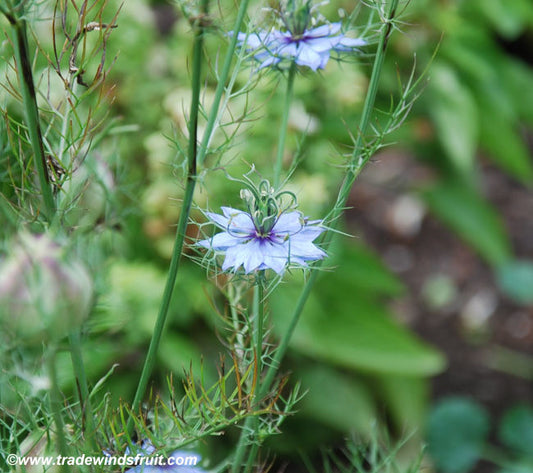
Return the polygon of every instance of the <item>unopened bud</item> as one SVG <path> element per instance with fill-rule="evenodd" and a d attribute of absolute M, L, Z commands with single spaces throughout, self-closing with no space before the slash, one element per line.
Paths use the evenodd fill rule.
<path fill-rule="evenodd" d="M 12 248 L 8 257 L 0 262 L 0 322 L 8 337 L 18 337 L 29 342 L 44 339 L 57 340 L 79 326 L 88 315 L 92 306 L 93 284 L 89 273 L 81 263 L 72 259 L 67 259 L 63 248 L 45 235 L 33 235 L 24 232 Z"/>

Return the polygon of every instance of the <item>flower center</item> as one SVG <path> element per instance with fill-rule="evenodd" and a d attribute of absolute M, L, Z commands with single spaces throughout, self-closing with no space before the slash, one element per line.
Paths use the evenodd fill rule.
<path fill-rule="evenodd" d="M 272 238 L 273 234 L 272 235 L 271 229 L 267 230 L 259 228 L 256 228 L 255 237 L 255 238 L 263 240 L 269 240 Z"/>

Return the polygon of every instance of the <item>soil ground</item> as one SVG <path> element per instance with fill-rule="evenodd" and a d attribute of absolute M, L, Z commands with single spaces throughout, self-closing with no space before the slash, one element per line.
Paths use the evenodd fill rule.
<path fill-rule="evenodd" d="M 513 303 L 498 290 L 492 270 L 471 248 L 428 212 L 413 190 L 433 180 L 432 172 L 409 155 L 391 150 L 379 156 L 370 164 L 357 182 L 352 193 L 348 218 L 351 225 L 350 231 L 361 238 L 378 253 L 408 288 L 406 296 L 393 302 L 394 313 L 419 336 L 442 351 L 448 359 L 448 369 L 431 381 L 433 402 L 447 396 L 468 396 L 480 402 L 491 414 L 493 430 L 497 420 L 506 409 L 518 403 L 530 403 L 533 397 L 533 307 L 523 307 Z M 515 256 L 533 261 L 533 193 L 485 161 L 481 165 L 481 191 L 500 213 L 510 237 Z M 479 464 L 477 472 L 493 471 L 494 466 Z"/>

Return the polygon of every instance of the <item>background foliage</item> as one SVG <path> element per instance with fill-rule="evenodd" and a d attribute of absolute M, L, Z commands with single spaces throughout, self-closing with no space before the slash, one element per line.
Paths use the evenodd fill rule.
<path fill-rule="evenodd" d="M 102 88 L 86 97 L 85 113 L 95 110 L 91 157 L 74 170 L 72 197 L 80 186 L 90 187 L 89 196 L 66 216 L 76 232 L 76 242 L 97 276 L 98 308 L 90 320 L 83 350 L 93 383 L 118 364 L 108 382 L 113 402 L 132 398 L 142 357 L 150 338 L 155 311 L 161 296 L 183 191 L 179 181 L 183 171 L 171 142 L 185 143 L 191 37 L 189 24 L 179 7 L 163 2 L 108 0 L 100 15 L 110 19 L 118 12 L 118 27 L 109 32 L 105 52 L 106 80 Z M 533 4 L 527 0 L 432 1 L 414 0 L 404 6 L 402 33 L 394 38 L 379 99 L 381 110 L 386 110 L 413 68 L 422 73 L 430 64 L 425 87 L 407 122 L 390 138 L 392 149 L 417 159 L 431 177 L 411 180 L 408 193 L 481 257 L 505 298 L 524 308 L 532 303 L 533 253 L 517 253 L 502 216 L 492 202 L 483 169 L 495 165 L 517 188 L 529 190 L 533 177 L 530 145 L 533 122 L 533 71 L 530 52 L 533 47 Z M 411 290 L 358 233 L 355 238 L 339 235 L 295 335 L 284 369 L 308 391 L 299 408 L 301 415 L 288 422 L 285 435 L 272 441 L 273 449 L 292 456 L 298 449 L 310 451 L 326 443 L 334 443 L 353 430 L 367 439 L 373 435 L 375 419 L 397 435 L 415 431 L 414 442 L 424 432 L 429 398 L 429 379 L 446 369 L 446 357 L 397 318 L 393 303 Z M 345 123 L 353 123 L 359 114 L 368 78 L 368 57 L 362 63 L 331 65 L 317 78 L 305 74 L 296 82 L 295 103 L 290 116 L 289 147 L 303 160 L 287 186 L 296 193 L 307 215 L 322 216 L 338 184 L 342 170 L 339 155 L 351 142 Z M 168 372 L 180 378 L 191 364 L 214 382 L 221 347 L 216 332 L 224 329 L 217 317 L 221 298 L 215 286 L 206 282 L 204 271 L 188 260 L 179 275 L 167 333 L 162 342 L 154 384 L 163 386 Z M 225 134 L 237 134 L 222 163 L 229 174 L 236 177 L 249 170 L 249 163 L 271 161 L 277 130 L 270 123 L 278 121 L 283 97 L 274 76 L 261 78 L 250 93 L 238 96 L 232 105 Z M 3 241 L 16 232 L 9 203 L 32 197 L 12 194 L 14 176 L 25 177 L 26 170 L 12 167 L 13 135 L 22 114 L 14 97 L 12 64 L 7 61 L 0 63 L 0 75 L 7 86 L 0 92 L 3 119 L 0 123 L 0 185 L 4 218 Z M 221 173 L 204 176 L 195 198 L 194 220 L 200 224 L 206 219 L 198 209 L 237 204 L 238 186 Z M 51 31 L 36 23 L 30 41 L 40 46 L 34 65 L 40 80 L 42 108 L 61 94 L 61 87 L 47 71 L 53 44 Z M 486 417 L 472 405 L 459 403 L 434 411 L 429 421 L 429 439 L 442 434 L 440 416 L 456 416 L 468 425 L 469 438 L 482 438 L 488 430 Z M 302 277 L 294 273 L 270 301 L 274 335 L 283 333 L 287 312 Z M 226 45 L 220 34 L 234 5 L 222 1 L 205 48 L 213 59 Z M 470 469 L 479 455 L 481 440 L 451 466 L 439 462 L 440 450 L 430 449 L 438 465 L 450 473 Z M 502 443 L 521 452 L 509 426 L 517 413 L 508 416 L 501 428 Z M 71 154 L 84 153 L 85 138 L 73 119 Z M 324 7 L 323 14 L 334 21 L 339 8 L 352 9 L 352 3 L 333 1 Z M 59 373 L 63 390 L 74 390 L 66 355 Z M 2 404 L 14 404 L 12 387 L 2 384 Z M 85 78 L 98 75 L 98 63 L 87 59 Z M 358 224 L 356 215 L 349 213 L 345 227 L 348 234 Z M 0 53 L 6 59 L 12 54 L 10 40 L 3 40 Z M 206 105 L 212 98 L 213 84 L 209 83 L 202 99 Z M 50 13 L 49 2 L 41 2 L 35 15 Z M 18 381 L 17 390 L 36 390 L 35 384 Z M 250 77 L 243 71 L 237 84 L 245 87 Z M 52 142 L 61 117 L 46 134 Z M 198 236 L 198 226 L 190 224 L 190 238 Z M 386 168 L 387 154 L 375 158 Z M 436 287 L 437 299 L 447 288 Z M 236 117 L 245 118 L 238 128 Z M 448 445 L 437 437 L 435 444 Z M 219 135 L 221 147 L 226 137 Z"/>

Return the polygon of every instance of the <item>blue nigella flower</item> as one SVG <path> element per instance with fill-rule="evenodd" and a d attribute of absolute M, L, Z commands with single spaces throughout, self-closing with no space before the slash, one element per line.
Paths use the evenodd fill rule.
<path fill-rule="evenodd" d="M 310 221 L 303 217 L 302 213 L 295 210 L 277 211 L 263 214 L 259 211 L 246 212 L 227 207 L 222 207 L 223 215 L 207 212 L 207 217 L 216 225 L 224 231 L 215 235 L 211 238 L 200 241 L 197 245 L 225 254 L 225 259 L 222 266 L 222 270 L 232 270 L 236 271 L 242 266 L 246 274 L 256 270 L 272 269 L 280 275 L 288 265 L 307 267 L 308 262 L 322 259 L 327 255 L 312 242 L 325 230 L 320 225 L 321 221 Z"/>
<path fill-rule="evenodd" d="M 240 46 L 245 46 L 246 50 L 253 53 L 253 57 L 260 62 L 260 68 L 277 65 L 284 61 L 294 62 L 298 65 L 308 67 L 315 71 L 325 67 L 332 52 L 348 52 L 356 50 L 356 48 L 366 45 L 366 41 L 360 38 L 350 38 L 341 33 L 341 22 L 322 25 L 311 29 L 305 29 L 300 33 L 296 33 L 288 29 L 284 31 L 274 29 L 270 31 L 263 31 L 247 34 L 238 32 L 238 41 Z"/>
<path fill-rule="evenodd" d="M 156 459 L 161 458 L 156 456 L 152 457 L 147 457 L 155 452 L 155 448 L 148 442 L 144 442 L 138 456 L 145 457 L 140 459 L 138 465 L 125 471 L 125 473 L 206 473 L 202 468 L 195 466 L 201 459 L 200 455 L 194 453 L 189 451 L 175 450 L 170 456 L 165 459 L 165 464 L 154 464 Z"/>

